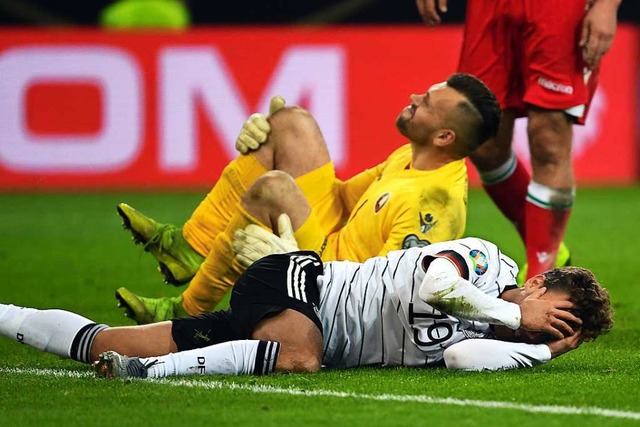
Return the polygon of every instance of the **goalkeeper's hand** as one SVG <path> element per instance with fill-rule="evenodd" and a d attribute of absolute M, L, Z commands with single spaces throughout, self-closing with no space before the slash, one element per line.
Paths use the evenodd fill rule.
<path fill-rule="evenodd" d="M 271 131 L 271 127 L 265 115 L 258 113 L 253 113 L 243 125 L 239 135 L 236 140 L 236 148 L 240 153 L 245 154 L 250 151 L 258 149 L 260 145 L 266 141 L 268 136 Z M 270 99 L 269 116 L 270 116 L 285 107 L 285 101 L 283 97 L 277 95 Z"/>
<path fill-rule="evenodd" d="M 290 219 L 287 214 L 281 214 L 278 218 L 278 227 L 279 237 L 259 226 L 251 224 L 244 228 L 236 230 L 232 242 L 232 247 L 236 254 L 236 259 L 242 266 L 246 268 L 254 262 L 267 255 L 291 252 L 299 250 L 294 234 Z"/>

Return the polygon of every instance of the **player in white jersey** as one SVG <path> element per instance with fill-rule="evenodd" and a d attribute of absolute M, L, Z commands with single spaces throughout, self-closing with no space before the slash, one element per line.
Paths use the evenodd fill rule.
<path fill-rule="evenodd" d="M 493 299 L 497 298 L 506 290 L 515 288 L 516 263 L 501 253 L 494 244 L 475 238 L 434 244 L 426 247 L 392 252 L 385 257 L 372 258 L 363 263 L 343 262 L 330 262 L 325 265 L 325 272 L 320 285 L 320 313 L 324 335 L 324 364 L 345 367 L 375 364 L 386 366 L 429 366 L 441 362 L 445 348 L 468 338 L 493 338 L 493 332 L 485 319 L 467 320 L 441 312 L 421 299 L 419 293 L 429 266 L 437 259 L 447 259 L 445 267 L 452 267 L 479 290 Z M 514 317 L 520 315 L 514 311 Z"/>
<path fill-rule="evenodd" d="M 89 363 L 99 358 L 95 364 L 99 377 L 162 377 L 170 375 L 206 374 L 266 374 L 273 371 L 314 372 L 322 367 L 354 367 L 364 365 L 399 366 L 431 366 L 443 364 L 452 369 L 491 369 L 523 367 L 545 362 L 607 332 L 612 324 L 608 294 L 588 270 L 575 267 L 556 269 L 528 280 L 523 288 L 515 287 L 516 265 L 491 243 L 480 239 L 469 238 L 395 252 L 360 263 L 330 262 L 323 264 L 313 251 L 270 255 L 252 264 L 234 286 L 230 310 L 142 326 L 109 328 L 72 313 L 60 310 L 39 310 L 0 304 L 0 334 L 45 351 Z"/>

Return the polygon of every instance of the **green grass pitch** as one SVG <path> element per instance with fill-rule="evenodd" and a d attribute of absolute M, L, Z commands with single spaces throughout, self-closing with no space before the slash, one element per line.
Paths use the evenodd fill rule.
<path fill-rule="evenodd" d="M 309 375 L 277 375 L 266 377 L 187 377 L 155 382 L 94 379 L 86 366 L 34 350 L 0 337 L 0 422 L 5 426 L 34 425 L 96 426 L 103 425 L 163 425 L 358 426 L 565 426 L 640 425 L 640 263 L 637 255 L 640 244 L 640 187 L 611 189 L 580 189 L 566 239 L 572 251 L 574 264 L 591 268 L 611 293 L 617 320 L 610 334 L 548 364 L 527 370 L 490 373 L 447 372 L 443 369 L 365 369 L 323 372 Z M 116 307 L 113 290 L 124 285 L 145 295 L 178 295 L 179 289 L 164 285 L 151 257 L 133 245 L 115 213 L 115 205 L 123 200 L 163 222 L 183 223 L 205 193 L 106 193 L 100 194 L 0 194 L 0 302 L 44 308 L 64 308 L 114 326 L 131 324 Z M 520 263 L 523 259 L 523 249 L 514 230 L 479 189 L 470 192 L 468 234 L 491 239 Z"/>

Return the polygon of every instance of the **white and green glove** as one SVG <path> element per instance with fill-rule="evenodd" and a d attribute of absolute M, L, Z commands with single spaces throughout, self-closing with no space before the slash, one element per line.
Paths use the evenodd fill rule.
<path fill-rule="evenodd" d="M 271 131 L 271 127 L 265 115 L 258 113 L 253 113 L 243 125 L 239 135 L 236 140 L 236 148 L 240 153 L 245 154 L 250 151 L 258 149 L 261 143 L 266 142 L 268 136 Z M 284 108 L 286 102 L 283 97 L 277 95 L 270 99 L 269 116 Z"/>
<path fill-rule="evenodd" d="M 236 254 L 236 260 L 245 268 L 249 267 L 252 263 L 265 256 L 271 254 L 277 254 L 298 251 L 299 249 L 294 233 L 290 219 L 287 214 L 281 214 L 278 218 L 278 228 L 279 236 L 272 233 L 257 225 L 251 224 L 244 228 L 236 230 L 232 242 L 232 247 Z"/>

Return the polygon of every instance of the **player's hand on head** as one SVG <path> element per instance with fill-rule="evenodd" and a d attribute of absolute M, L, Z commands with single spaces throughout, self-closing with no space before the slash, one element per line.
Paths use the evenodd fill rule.
<path fill-rule="evenodd" d="M 269 116 L 258 113 L 252 114 L 242 127 L 239 135 L 236 140 L 236 148 L 240 153 L 245 154 L 259 148 L 261 144 L 265 143 L 271 131 L 271 127 L 269 123 L 268 118 L 283 108 L 286 103 L 283 97 L 278 95 L 271 98 L 269 109 Z"/>
<path fill-rule="evenodd" d="M 559 339 L 573 335 L 575 333 L 574 329 L 571 325 L 582 325 L 582 320 L 569 311 L 576 306 L 573 302 L 566 300 L 560 300 L 538 299 L 546 292 L 546 288 L 542 287 L 533 291 L 520 305 L 521 315 L 521 328 L 530 331 L 545 332 Z"/>
<path fill-rule="evenodd" d="M 578 328 L 573 334 L 568 336 L 561 339 L 557 339 L 546 343 L 550 350 L 552 358 L 559 356 L 577 348 L 583 343 L 582 328 Z"/>
<path fill-rule="evenodd" d="M 278 229 L 280 237 L 267 230 L 257 225 L 251 224 L 244 228 L 236 230 L 232 242 L 232 247 L 236 254 L 236 259 L 240 264 L 246 268 L 254 262 L 263 257 L 272 254 L 293 252 L 299 250 L 298 246 L 293 233 L 293 229 L 289 217 L 285 214 L 281 214 L 278 218 Z"/>
<path fill-rule="evenodd" d="M 423 21 L 429 26 L 435 26 L 441 23 L 441 18 L 439 12 L 443 13 L 447 13 L 447 0 L 416 0 L 416 4 L 419 12 L 422 17 Z"/>

